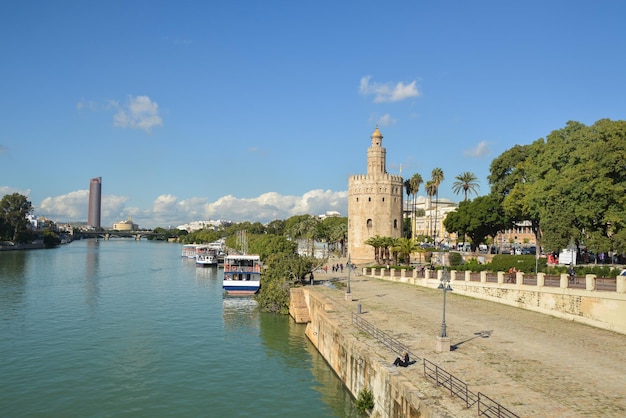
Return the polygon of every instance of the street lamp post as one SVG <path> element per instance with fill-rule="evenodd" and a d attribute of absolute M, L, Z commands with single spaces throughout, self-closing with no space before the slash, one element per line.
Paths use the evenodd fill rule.
<path fill-rule="evenodd" d="M 450 340 L 447 334 L 445 314 L 446 308 L 446 293 L 453 290 L 450 285 L 450 279 L 447 271 L 444 266 L 438 289 L 443 290 L 443 314 L 440 334 L 437 339 L 437 351 L 441 352 L 444 351 L 450 351 Z"/>
<path fill-rule="evenodd" d="M 348 270 L 347 289 L 345 295 L 345 300 L 347 301 L 351 301 L 352 299 L 350 283 L 350 276 L 351 264 L 350 255 L 348 254 L 347 266 L 346 266 Z"/>

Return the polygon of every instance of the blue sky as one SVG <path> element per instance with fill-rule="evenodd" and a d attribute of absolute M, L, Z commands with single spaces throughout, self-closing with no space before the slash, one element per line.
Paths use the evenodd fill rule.
<path fill-rule="evenodd" d="M 490 192 L 487 180 L 491 160 L 516 144 L 528 144 L 564 126 L 570 119 L 590 125 L 602 117 L 620 121 L 626 115 L 626 3 L 618 1 L 346 1 L 283 1 L 53 1 L 4 1 L 0 6 L 0 195 L 17 192 L 27 195 L 38 214 L 60 221 L 86 221 L 89 179 L 103 177 L 103 225 L 131 218 L 142 227 L 174 226 L 195 220 L 270 221 L 304 213 L 319 214 L 335 209 L 346 216 L 348 176 L 366 173 L 366 157 L 372 131 L 379 125 L 387 153 L 387 171 L 407 178 L 418 172 L 427 180 L 433 168 L 441 167 L 445 175 L 439 197 L 462 200 L 451 191 L 454 177 L 467 170 L 478 175 L 481 195 Z"/>

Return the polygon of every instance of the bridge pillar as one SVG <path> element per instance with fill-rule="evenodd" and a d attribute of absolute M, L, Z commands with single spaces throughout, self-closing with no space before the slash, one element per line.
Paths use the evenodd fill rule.
<path fill-rule="evenodd" d="M 110 238 L 110 234 L 108 233 L 106 233 L 104 237 L 104 239 L 108 241 Z"/>
<path fill-rule="evenodd" d="M 141 238 L 141 234 L 136 234 L 135 236 L 135 240 L 140 240 Z"/>

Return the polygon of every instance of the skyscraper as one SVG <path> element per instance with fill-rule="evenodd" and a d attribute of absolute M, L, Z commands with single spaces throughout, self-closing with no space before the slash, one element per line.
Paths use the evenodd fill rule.
<path fill-rule="evenodd" d="M 101 228 L 101 188 L 102 178 L 100 177 L 90 179 L 89 195 L 88 218 L 88 224 L 95 228 Z"/>

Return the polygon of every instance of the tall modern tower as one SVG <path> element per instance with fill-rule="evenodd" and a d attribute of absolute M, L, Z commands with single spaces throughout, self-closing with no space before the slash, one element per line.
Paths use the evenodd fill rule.
<path fill-rule="evenodd" d="M 348 187 L 348 247 L 352 262 L 357 263 L 369 262 L 374 260 L 374 248 L 365 243 L 368 239 L 376 236 L 398 238 L 402 236 L 403 220 L 403 180 L 401 176 L 388 173 L 386 169 L 386 150 L 382 145 L 383 137 L 377 126 L 371 137 L 371 145 L 367 151 L 367 174 L 354 175 L 349 178 Z"/>
<path fill-rule="evenodd" d="M 90 179 L 89 195 L 88 216 L 88 225 L 89 225 L 95 228 L 101 228 L 101 190 L 102 178 L 100 177 Z"/>

